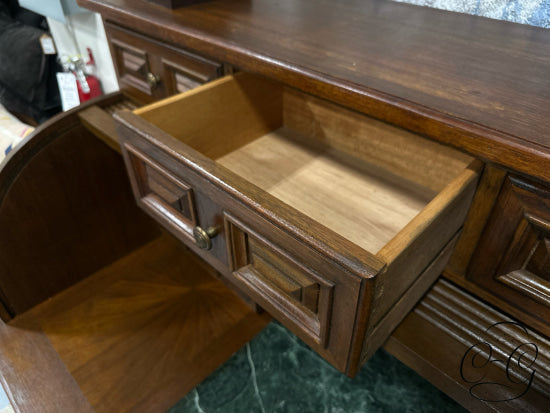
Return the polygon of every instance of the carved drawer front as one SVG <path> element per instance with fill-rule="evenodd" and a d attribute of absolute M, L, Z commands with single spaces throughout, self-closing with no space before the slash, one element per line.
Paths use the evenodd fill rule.
<path fill-rule="evenodd" d="M 197 224 L 193 192 L 189 185 L 134 148 L 127 146 L 127 155 L 129 163 L 132 170 L 133 183 L 138 202 L 155 217 L 165 220 L 184 236 L 192 237 L 194 228 Z"/>
<path fill-rule="evenodd" d="M 240 72 L 132 112 L 118 112 L 115 117 L 123 151 L 138 201 L 147 210 L 143 189 L 134 182 L 146 181 L 149 189 L 171 209 L 158 220 L 174 233 L 179 233 L 166 217 L 192 200 L 195 210 L 195 225 L 205 230 L 214 229 L 211 251 L 193 245 L 188 218 L 181 239 L 215 267 L 225 278 L 280 321 L 340 370 L 352 376 L 363 362 L 379 347 L 438 276 L 445 265 L 464 220 L 477 183 L 479 165 L 459 152 L 360 114 L 253 75 Z M 148 163 L 155 165 L 144 179 L 135 162 Z"/>
<path fill-rule="evenodd" d="M 291 237 L 286 237 L 284 250 L 250 228 L 231 215 L 226 214 L 226 225 L 229 243 L 232 276 L 245 292 L 251 295 L 255 301 L 272 313 L 292 323 L 323 348 L 327 345 L 328 335 L 328 326 L 330 321 L 335 283 L 324 278 L 312 269 L 305 266 L 304 261 L 311 265 L 315 258 L 301 255 L 299 259 L 287 250 L 296 251 L 299 247 Z M 328 268 L 324 267 L 321 272 L 326 276 Z M 312 251 L 305 251 L 311 255 L 316 254 Z"/>
<path fill-rule="evenodd" d="M 133 46 L 117 39 L 110 39 L 113 60 L 118 74 L 119 81 L 122 86 L 128 86 L 137 90 L 151 97 L 155 96 L 156 82 L 153 72 L 151 58 L 150 54 L 145 50 Z"/>
<path fill-rule="evenodd" d="M 144 101 L 149 101 L 173 95 L 196 87 L 221 76 L 223 71 L 223 66 L 219 63 L 185 50 L 169 46 L 157 41 L 126 29 L 121 28 L 107 21 L 106 27 L 113 60 L 121 86 L 131 94 Z"/>
<path fill-rule="evenodd" d="M 220 272 L 226 271 L 228 267 L 227 248 L 223 233 L 223 212 L 221 207 L 211 199 L 210 195 L 203 193 L 208 184 L 188 170 L 183 168 L 162 152 L 154 151 L 148 142 L 140 141 L 122 143 L 122 151 L 130 178 L 133 191 L 139 206 L 171 233 L 186 244 L 204 259 L 214 266 Z"/>
<path fill-rule="evenodd" d="M 469 277 L 495 294 L 550 324 L 550 189 L 541 185 L 513 177 L 508 177 L 504 184 L 483 234 L 478 248 L 469 267 Z"/>

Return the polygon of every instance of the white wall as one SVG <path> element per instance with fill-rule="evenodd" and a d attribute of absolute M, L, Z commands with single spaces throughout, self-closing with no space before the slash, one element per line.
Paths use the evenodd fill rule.
<path fill-rule="evenodd" d="M 97 72 L 96 73 L 101 82 L 104 93 L 108 93 L 119 90 L 116 74 L 112 61 L 102 20 L 99 14 L 90 12 L 87 12 L 66 16 L 66 24 L 50 18 L 47 18 L 49 26 L 57 48 L 58 54 L 60 56 L 65 54 L 70 56 L 80 54 L 87 60 L 87 55 L 86 48 L 89 47 L 92 51 L 95 60 Z"/>

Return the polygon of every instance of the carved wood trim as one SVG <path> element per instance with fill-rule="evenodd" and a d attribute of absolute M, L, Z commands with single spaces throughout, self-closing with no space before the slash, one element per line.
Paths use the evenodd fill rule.
<path fill-rule="evenodd" d="M 233 276 L 243 284 L 246 291 L 250 292 L 260 305 L 269 304 L 275 312 L 297 325 L 317 343 L 323 347 L 327 346 L 332 307 L 334 284 L 302 264 L 303 256 L 299 261 L 288 252 L 275 245 L 230 214 L 225 211 L 224 218 L 227 237 L 228 253 Z"/>
<path fill-rule="evenodd" d="M 462 371 L 465 381 L 475 383 L 473 376 L 482 377 L 479 373 L 494 369 L 504 384 L 511 387 L 507 390 L 498 389 L 511 397 L 522 393 L 527 384 L 525 372 L 535 372 L 531 385 L 535 389 L 550 398 L 550 340 L 518 323 L 513 319 L 477 300 L 475 298 L 446 281 L 440 280 L 413 311 L 420 316 L 472 350 L 469 354 L 465 354 L 462 363 Z M 482 358 L 486 360 L 506 360 L 503 362 L 488 362 L 486 366 L 480 362 Z M 485 396 L 498 394 L 491 391 Z M 477 357 L 477 362 L 469 357 Z M 460 360 L 456 360 L 459 369 Z M 467 361 L 474 364 L 466 365 Z"/>
<path fill-rule="evenodd" d="M 518 412 L 546 411 L 550 395 L 550 340 L 519 323 L 502 312 L 486 304 L 480 299 L 441 278 L 394 332 L 384 346 L 391 353 L 471 411 Z"/>
<path fill-rule="evenodd" d="M 148 53 L 144 50 L 132 46 L 117 39 L 110 38 L 110 42 L 112 46 L 114 63 L 118 73 L 119 79 L 123 82 L 149 95 L 152 95 L 152 89 L 147 82 L 147 75 L 150 71 Z"/>
<path fill-rule="evenodd" d="M 526 270 L 522 269 L 522 270 L 513 271 L 507 274 L 501 275 L 497 279 L 501 282 L 532 298 L 545 306 L 550 307 L 550 282 L 547 281 Z"/>

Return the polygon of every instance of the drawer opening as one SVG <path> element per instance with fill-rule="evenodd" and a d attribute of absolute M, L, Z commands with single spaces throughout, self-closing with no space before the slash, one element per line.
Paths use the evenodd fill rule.
<path fill-rule="evenodd" d="M 466 169 L 472 158 L 460 152 L 396 127 L 281 85 L 250 75 L 243 75 L 225 78 L 197 90 L 173 97 L 134 112 L 161 129 L 279 199 L 373 254 L 377 254 L 424 209 L 437 195 Z"/>
<path fill-rule="evenodd" d="M 195 196 L 198 226 L 218 226 L 217 251 L 199 251 L 189 238 L 180 238 L 222 273 L 225 279 L 280 321 L 341 371 L 353 377 L 361 363 L 383 342 L 437 278 L 445 266 L 464 221 L 476 187 L 481 163 L 458 151 L 370 117 L 251 74 L 239 73 L 129 113 L 116 114 L 129 174 L 139 181 L 139 171 L 133 167 L 132 153 L 140 153 L 176 179 L 188 184 Z M 181 195 L 154 173 L 148 185 L 170 205 Z M 158 220 L 170 229 L 174 227 L 166 218 L 170 213 L 155 214 Z"/>

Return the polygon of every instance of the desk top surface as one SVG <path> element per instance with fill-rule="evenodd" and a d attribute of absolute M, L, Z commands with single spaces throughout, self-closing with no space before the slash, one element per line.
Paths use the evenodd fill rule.
<path fill-rule="evenodd" d="M 298 88 L 460 148 L 491 162 L 550 181 L 550 30 L 415 6 L 386 0 L 213 0 L 174 10 L 140 0 L 78 0 L 79 4 L 102 14 L 104 18 L 172 44 L 190 48 L 243 69 L 268 76 Z"/>

